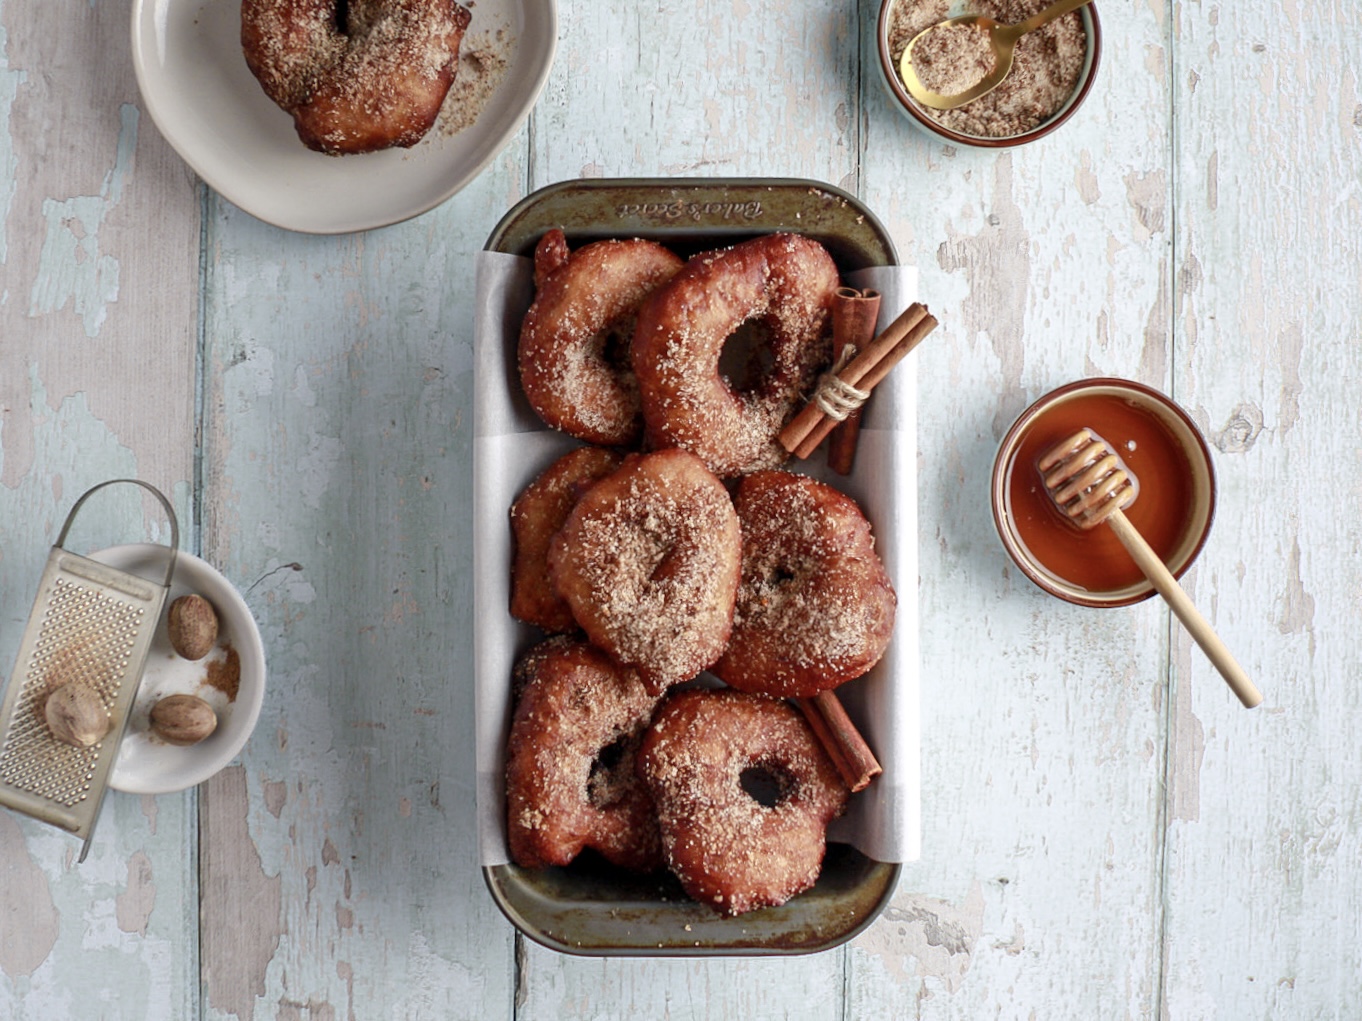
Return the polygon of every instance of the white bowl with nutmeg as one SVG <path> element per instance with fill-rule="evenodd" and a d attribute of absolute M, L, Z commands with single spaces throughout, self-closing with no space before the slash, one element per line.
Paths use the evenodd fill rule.
<path fill-rule="evenodd" d="M 135 794 L 163 794 L 187 789 L 211 777 L 235 758 L 253 731 L 262 706 L 266 671 L 260 632 L 242 597 L 220 572 L 199 558 L 181 551 L 177 556 L 166 604 L 158 623 L 109 784 L 114 789 Z M 115 546 L 92 554 L 90 558 L 133 574 L 151 574 L 164 569 L 165 547 L 149 544 Z"/>

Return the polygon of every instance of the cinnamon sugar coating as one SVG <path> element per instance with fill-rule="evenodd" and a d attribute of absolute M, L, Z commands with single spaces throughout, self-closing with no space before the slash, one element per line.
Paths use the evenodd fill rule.
<path fill-rule="evenodd" d="M 661 867 L 660 843 L 651 797 L 635 773 L 635 752 L 659 698 L 646 692 L 635 670 L 619 666 L 588 644 L 557 636 L 533 648 L 517 663 L 515 682 L 519 690 L 510 735 L 506 773 L 508 837 L 513 861 L 526 868 L 569 864 L 586 848 L 593 848 L 614 864 L 643 871 Z"/>
<path fill-rule="evenodd" d="M 522 324 L 517 356 L 521 385 L 532 407 L 548 425 L 589 442 L 607 445 L 635 444 L 643 432 L 637 385 L 628 352 L 639 307 L 650 293 L 679 270 L 683 261 L 663 246 L 643 239 L 607 240 L 590 243 L 569 254 L 562 230 L 551 230 L 540 241 L 536 251 L 536 297 Z"/>
<path fill-rule="evenodd" d="M 650 297 L 640 311 L 632 348 L 634 371 L 638 379 L 648 444 L 653 447 L 681 447 L 699 455 L 718 476 L 729 477 L 782 464 L 789 455 L 775 438 L 831 362 L 831 340 L 828 329 L 832 300 L 840 278 L 831 256 L 817 241 L 796 234 L 772 234 L 691 258 L 680 272 Z M 770 356 L 753 379 L 728 380 L 719 369 L 726 343 L 741 328 L 755 333 Z"/>
<path fill-rule="evenodd" d="M 654 798 L 666 861 L 690 897 L 725 915 L 737 915 L 760 907 L 777 906 L 816 883 L 826 850 L 826 827 L 845 807 L 849 792 L 802 715 L 787 702 L 728 689 L 687 689 L 672 694 L 657 711 L 637 756 L 637 768 Z"/>
<path fill-rule="evenodd" d="M 764 471 L 743 478 L 734 498 L 743 534 L 742 576 L 729 646 L 711 670 L 734 688 L 784 697 L 807 697 L 864 674 L 881 658 L 890 641 L 896 612 L 896 593 L 875 548 L 870 526 L 855 501 L 838 490 L 805 476 L 782 471 Z"/>
<path fill-rule="evenodd" d="M 550 546 L 548 561 L 554 585 L 591 641 L 618 662 L 637 667 L 650 691 L 658 691 L 696 676 L 718 658 L 728 641 L 739 577 L 741 542 L 738 520 L 726 488 L 697 457 L 677 448 L 629 457 L 618 471 L 595 484 L 580 498 Z"/>
<path fill-rule="evenodd" d="M 571 610 L 554 590 L 548 567 L 548 550 L 554 535 L 562 526 L 581 493 L 593 483 L 614 471 L 623 460 L 623 454 L 604 448 L 587 446 L 574 449 L 553 463 L 522 491 L 510 509 L 513 548 L 510 611 L 518 620 L 536 625 L 550 633 L 568 633 L 578 628 Z"/>
<path fill-rule="evenodd" d="M 242 46 L 247 64 L 270 99 L 293 116 L 299 137 L 309 148 L 332 155 L 354 154 L 415 145 L 434 125 L 457 71 L 459 48 L 472 15 L 468 9 L 450 0 L 242 0 Z"/>

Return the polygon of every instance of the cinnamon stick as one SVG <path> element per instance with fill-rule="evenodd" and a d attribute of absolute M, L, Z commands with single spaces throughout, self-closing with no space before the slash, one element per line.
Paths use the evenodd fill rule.
<path fill-rule="evenodd" d="M 862 378 L 889 354 L 917 328 L 927 321 L 931 324 L 914 342 L 914 347 L 937 323 L 919 302 L 910 306 L 861 351 L 838 375 L 847 384 L 865 390 L 872 388 L 862 384 Z M 810 435 L 826 423 L 826 428 L 819 437 L 819 442 L 836 423 L 827 417 L 816 401 L 810 401 L 781 431 L 778 438 L 787 451 L 806 458 L 808 453 L 800 453 Z M 808 452 L 818 445 L 814 443 Z"/>
<path fill-rule="evenodd" d="M 845 287 L 839 289 L 834 296 L 832 311 L 834 364 L 840 364 L 849 348 L 854 353 L 874 339 L 882 296 L 875 290 L 860 291 Z M 859 408 L 847 416 L 831 433 L 828 450 L 828 464 L 833 471 L 844 476 L 849 475 L 854 465 L 856 447 L 859 435 L 862 412 Z"/>
<path fill-rule="evenodd" d="M 924 318 L 917 321 L 901 339 L 898 344 L 876 360 L 858 367 L 856 363 L 862 360 L 859 356 L 840 375 L 845 382 L 866 392 L 872 391 L 887 375 L 890 370 L 919 344 L 937 326 L 937 320 L 924 310 Z M 838 423 L 835 419 L 822 415 L 820 410 L 820 419 L 793 452 L 799 457 L 807 458 Z"/>
<path fill-rule="evenodd" d="M 871 749 L 850 719 L 834 691 L 827 690 L 810 697 L 795 699 L 796 704 L 804 714 L 815 734 L 846 783 L 853 793 L 862 790 L 883 772 Z"/>

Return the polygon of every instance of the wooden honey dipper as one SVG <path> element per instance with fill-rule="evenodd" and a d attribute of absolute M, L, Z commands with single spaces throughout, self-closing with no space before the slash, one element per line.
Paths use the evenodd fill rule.
<path fill-rule="evenodd" d="M 1064 515 L 1085 531 L 1106 522 L 1143 572 L 1227 682 L 1244 706 L 1251 709 L 1261 703 L 1262 695 L 1156 553 L 1122 511 L 1138 496 L 1138 480 L 1103 437 L 1086 427 L 1046 451 L 1037 462 L 1048 495 Z"/>

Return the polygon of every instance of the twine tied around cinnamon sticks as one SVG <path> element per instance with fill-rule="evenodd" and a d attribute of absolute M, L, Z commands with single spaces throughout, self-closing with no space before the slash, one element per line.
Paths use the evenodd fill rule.
<path fill-rule="evenodd" d="M 861 406 L 894 365 L 913 350 L 938 324 L 922 303 L 913 303 L 876 337 L 874 331 L 880 306 L 880 294 L 842 286 L 836 293 L 833 301 L 834 365 L 804 408 L 781 431 L 778 438 L 784 449 L 802 459 L 809 457 L 827 436 L 837 430 L 829 449 L 829 465 L 840 474 L 849 474 L 853 463 L 860 422 Z"/>
<path fill-rule="evenodd" d="M 853 415 L 870 396 L 870 391 L 861 390 L 842 380 L 838 374 L 844 370 L 856 353 L 854 346 L 848 345 L 832 366 L 820 379 L 812 400 L 816 402 L 825 415 L 842 423 Z"/>

